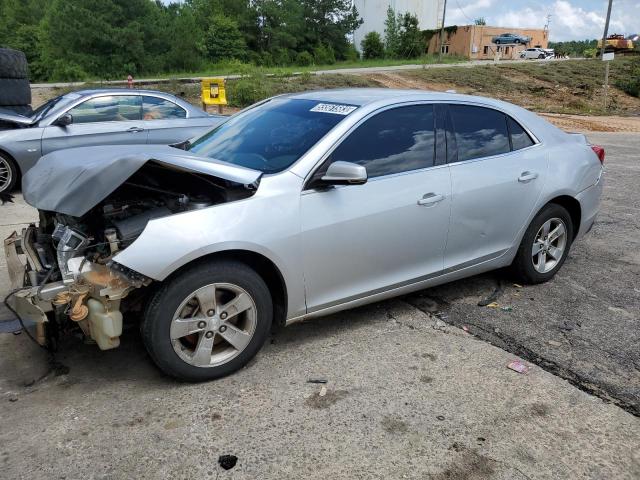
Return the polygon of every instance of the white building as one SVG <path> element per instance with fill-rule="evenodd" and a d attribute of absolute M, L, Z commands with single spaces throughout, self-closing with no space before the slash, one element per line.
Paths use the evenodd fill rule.
<path fill-rule="evenodd" d="M 372 31 L 377 31 L 384 40 L 384 25 L 389 5 L 393 8 L 396 14 L 409 12 L 416 15 L 419 21 L 419 26 L 420 30 L 434 29 L 440 26 L 443 4 L 444 0 L 354 0 L 354 3 L 360 16 L 364 22 L 354 33 L 354 43 L 357 49 L 361 50 L 361 42 L 366 34 Z"/>

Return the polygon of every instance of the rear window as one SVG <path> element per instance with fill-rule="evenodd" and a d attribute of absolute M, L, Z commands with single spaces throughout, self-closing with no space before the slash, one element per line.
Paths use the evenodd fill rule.
<path fill-rule="evenodd" d="M 186 118 L 186 110 L 171 101 L 157 97 L 149 96 L 143 96 L 143 120 L 160 120 L 167 119 Z"/>
<path fill-rule="evenodd" d="M 454 128 L 458 154 L 458 161 L 463 161 L 506 153 L 510 152 L 510 144 L 505 115 L 499 111 L 488 108 L 464 105 L 450 105 L 450 109 Z"/>
<path fill-rule="evenodd" d="M 233 117 L 194 142 L 188 150 L 199 155 L 268 173 L 275 173 L 285 170 L 294 163 L 347 115 L 357 108 L 357 106 L 302 99 L 281 99 L 276 98 Z"/>
<path fill-rule="evenodd" d="M 506 117 L 511 138 L 512 150 L 517 150 L 521 149 L 526 148 L 533 145 L 534 143 L 530 136 L 528 134 L 522 127 L 522 126 L 510 117 Z"/>

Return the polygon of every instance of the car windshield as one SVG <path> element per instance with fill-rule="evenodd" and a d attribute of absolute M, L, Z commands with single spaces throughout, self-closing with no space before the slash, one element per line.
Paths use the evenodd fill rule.
<path fill-rule="evenodd" d="M 275 173 L 285 170 L 294 163 L 347 115 L 356 109 L 357 106 L 302 99 L 276 98 L 232 117 L 227 121 L 192 143 L 188 150 L 199 155 L 268 173 Z"/>
<path fill-rule="evenodd" d="M 80 95 L 73 93 L 68 94 L 59 96 L 49 100 L 34 110 L 31 116 L 34 120 L 39 120 L 45 116 L 50 110 L 60 103 L 80 98 Z"/>

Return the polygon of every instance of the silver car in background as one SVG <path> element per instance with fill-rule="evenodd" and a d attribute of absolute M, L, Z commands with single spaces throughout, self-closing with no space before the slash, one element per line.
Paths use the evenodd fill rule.
<path fill-rule="evenodd" d="M 19 179 L 41 156 L 59 149 L 94 145 L 151 144 L 168 144 L 180 142 L 203 133 L 222 121 L 225 117 L 217 115 L 213 116 L 170 94 L 149 90 L 115 89 L 99 89 L 78 91 L 59 96 L 48 101 L 26 117 L 7 110 L 0 109 L 0 192 L 8 192 L 18 183 Z"/>
<path fill-rule="evenodd" d="M 9 301 L 42 343 L 54 332 L 75 324 L 102 349 L 118 347 L 124 312 L 142 320 L 142 338 L 152 359 L 167 374 L 190 381 L 218 378 L 242 367 L 259 351 L 273 323 L 284 324 L 331 313 L 507 266 L 520 282 L 546 282 L 560 269 L 573 242 L 589 231 L 595 220 L 602 192 L 604 151 L 579 135 L 567 134 L 527 110 L 501 101 L 465 95 L 382 89 L 349 89 L 292 94 L 269 99 L 241 112 L 184 148 L 140 146 L 96 147 L 55 152 L 42 158 L 23 180 L 24 199 L 40 211 L 40 223 L 4 241 L 15 293 Z"/>

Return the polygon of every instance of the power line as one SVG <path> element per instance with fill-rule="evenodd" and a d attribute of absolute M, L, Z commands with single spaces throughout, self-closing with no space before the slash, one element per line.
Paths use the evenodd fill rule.
<path fill-rule="evenodd" d="M 459 0 L 455 0 L 458 8 L 462 13 L 465 18 L 470 22 L 472 22 L 472 19 L 466 15 L 466 14 L 460 5 L 458 1 Z"/>

